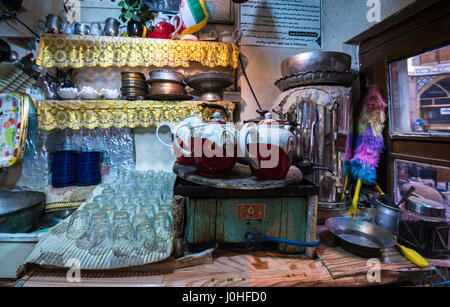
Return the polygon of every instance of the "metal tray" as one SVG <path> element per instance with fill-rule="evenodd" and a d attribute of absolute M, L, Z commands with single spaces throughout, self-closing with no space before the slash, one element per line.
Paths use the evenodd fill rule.
<path fill-rule="evenodd" d="M 45 194 L 38 192 L 31 192 L 27 191 L 19 192 L 2 192 L 0 194 L 0 233 L 24 233 L 33 229 L 44 210 L 45 206 Z"/>
<path fill-rule="evenodd" d="M 389 248 L 394 246 L 396 242 L 395 237 L 387 230 L 375 224 L 351 218 L 337 217 L 328 219 L 325 223 L 326 227 L 335 235 L 339 244 L 346 250 L 358 256 L 369 258 L 381 257 L 383 249 Z"/>
<path fill-rule="evenodd" d="M 309 72 L 301 73 L 285 77 L 280 79 L 275 82 L 275 85 L 282 91 L 297 87 L 309 85 L 326 85 L 330 84 L 335 85 L 351 85 L 357 77 L 356 73 L 349 71 L 313 71 Z"/>

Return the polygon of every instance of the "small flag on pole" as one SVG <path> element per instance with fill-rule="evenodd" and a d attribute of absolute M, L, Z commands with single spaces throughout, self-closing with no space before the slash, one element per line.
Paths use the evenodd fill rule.
<path fill-rule="evenodd" d="M 203 28 L 206 24 L 209 18 L 209 13 L 205 4 L 204 0 L 182 0 L 180 4 L 180 10 L 179 14 L 183 22 L 183 25 L 181 29 L 181 36 L 185 35 L 190 34 L 197 32 Z"/>

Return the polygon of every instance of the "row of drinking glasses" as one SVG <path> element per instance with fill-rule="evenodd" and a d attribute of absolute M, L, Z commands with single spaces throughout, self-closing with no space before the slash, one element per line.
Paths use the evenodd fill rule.
<path fill-rule="evenodd" d="M 170 219 L 166 212 L 161 212 L 154 215 L 152 220 L 147 214 L 139 213 L 132 216 L 124 211 L 115 212 L 111 222 L 107 213 L 101 209 L 95 212 L 89 217 L 89 212 L 85 209 L 79 209 L 72 216 L 67 231 L 67 237 L 73 239 L 88 239 L 91 254 L 96 255 L 107 252 L 112 248 L 116 253 L 121 254 L 135 250 L 139 253 L 148 252 L 154 250 L 159 242 L 167 242 L 172 234 L 172 227 Z"/>
<path fill-rule="evenodd" d="M 86 204 L 84 208 L 76 211 L 72 216 L 67 231 L 67 236 L 72 239 L 79 239 L 84 238 L 88 240 L 91 254 L 98 255 L 113 249 L 116 255 L 128 254 L 134 250 L 138 254 L 147 253 L 155 249 L 162 244 L 166 244 L 172 235 L 172 208 L 171 201 L 174 178 L 173 174 L 162 172 L 151 172 L 119 173 L 119 183 L 115 185 L 105 185 L 101 194 L 94 197 L 92 201 Z"/>

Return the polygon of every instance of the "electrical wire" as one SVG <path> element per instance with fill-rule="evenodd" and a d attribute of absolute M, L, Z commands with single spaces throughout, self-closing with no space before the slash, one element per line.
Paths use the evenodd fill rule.
<path fill-rule="evenodd" d="M 240 53 L 239 55 L 239 59 L 242 69 L 242 71 L 246 80 L 248 84 L 252 94 L 257 104 L 259 109 L 262 110 L 262 108 L 258 100 L 250 82 L 245 69 L 244 64 Z"/>
<path fill-rule="evenodd" d="M 35 36 L 39 39 L 41 37 L 33 31 L 33 30 L 20 20 L 14 15 L 13 14 L 13 18 L 18 22 L 24 26 L 26 28 Z"/>
<path fill-rule="evenodd" d="M 250 82 L 246 72 L 244 64 L 242 58 L 241 53 L 239 53 L 239 57 L 238 55 L 239 60 L 242 70 L 243 73 L 248 85 L 255 100 L 260 111 L 261 110 L 262 112 L 262 108 Z M 238 42 L 237 41 L 236 44 L 239 48 L 240 46 Z"/>

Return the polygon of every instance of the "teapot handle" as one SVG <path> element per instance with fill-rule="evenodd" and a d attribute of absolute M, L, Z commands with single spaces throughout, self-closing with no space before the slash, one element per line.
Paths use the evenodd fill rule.
<path fill-rule="evenodd" d="M 183 25 L 183 23 L 181 17 L 179 15 L 175 15 L 170 19 L 170 23 L 176 28 L 174 32 L 171 34 L 171 38 L 172 37 L 177 34 L 181 29 Z M 178 26 L 176 20 L 177 18 L 179 21 Z"/>
<path fill-rule="evenodd" d="M 179 126 L 174 130 L 173 135 L 173 142 L 178 150 L 186 157 L 190 157 L 192 156 L 190 151 L 188 151 L 181 147 L 181 146 L 178 141 L 178 133 L 182 127 L 187 127 L 191 133 L 190 126 L 186 124 L 184 124 Z M 192 146 L 192 145 L 193 144 L 189 145 Z"/>
<path fill-rule="evenodd" d="M 170 124 L 166 123 L 163 123 L 159 125 L 156 130 L 156 136 L 159 142 L 165 146 L 171 149 L 172 149 L 172 145 L 164 142 L 161 138 L 160 139 L 159 132 L 160 128 L 165 126 L 169 127 L 170 132 L 172 132 L 172 126 Z"/>
<path fill-rule="evenodd" d="M 256 131 L 257 134 L 257 128 L 253 127 L 251 127 L 246 131 L 244 141 L 244 147 L 245 157 L 248 162 L 256 169 L 259 169 L 259 165 L 250 157 L 250 154 L 247 147 L 248 139 L 248 135 L 249 137 L 250 133 Z"/>
<path fill-rule="evenodd" d="M 240 41 L 242 37 L 242 31 L 238 28 L 233 31 L 232 36 L 234 44 L 238 44 Z"/>

